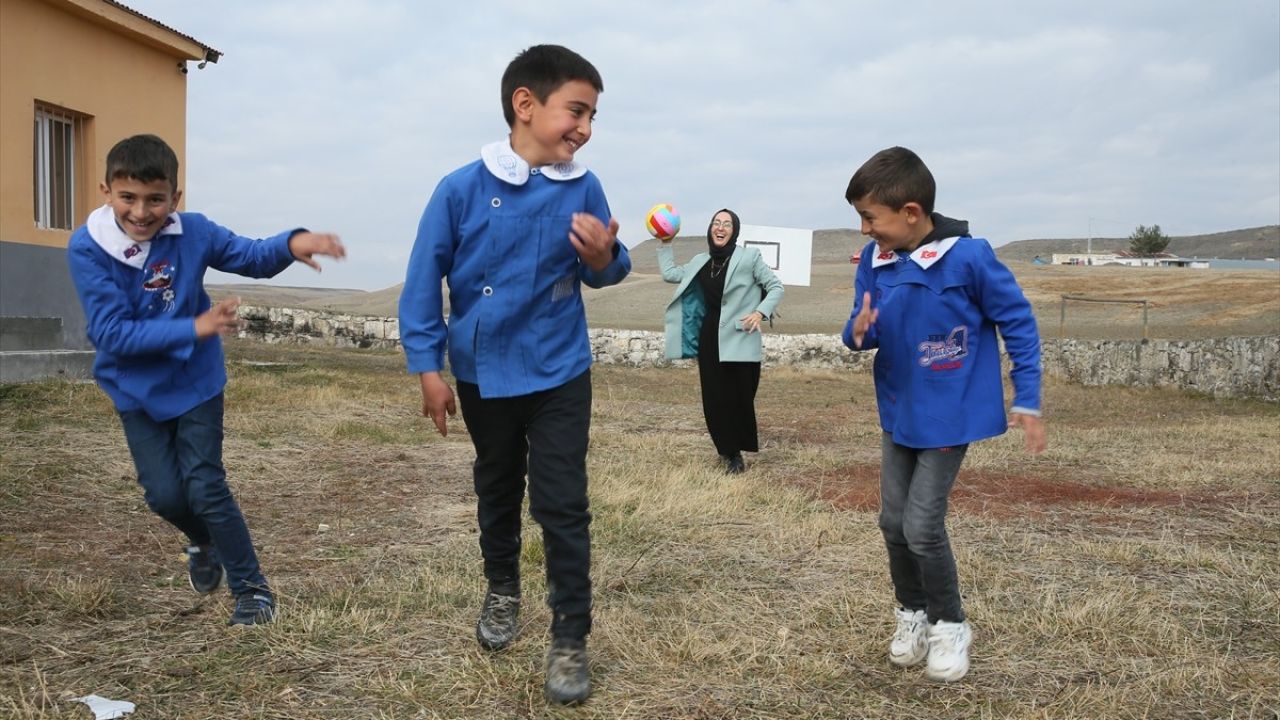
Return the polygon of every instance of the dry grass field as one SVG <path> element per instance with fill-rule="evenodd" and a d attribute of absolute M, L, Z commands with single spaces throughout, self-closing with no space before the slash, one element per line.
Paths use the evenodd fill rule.
<path fill-rule="evenodd" d="M 228 629 L 226 594 L 200 600 L 187 588 L 178 535 L 145 508 L 114 411 L 94 385 L 59 382 L 0 387 L 0 717 L 88 718 L 88 710 L 68 698 L 92 693 L 138 703 L 137 718 L 1241 718 L 1276 719 L 1280 702 L 1280 407 L 1256 401 L 1218 401 L 1171 391 L 1081 387 L 1050 381 L 1045 389 L 1051 449 L 1032 458 L 1012 435 L 974 445 L 958 483 L 950 525 L 975 638 L 972 673 L 953 686 L 934 685 L 886 660 L 893 606 L 883 546 L 876 525 L 878 437 L 870 375 L 769 368 L 759 398 L 763 447 L 743 476 L 720 473 L 702 423 L 695 370 L 597 367 L 591 457 L 596 625 L 591 641 L 595 694 L 581 709 L 548 709 L 540 693 L 547 624 L 541 538 L 531 520 L 526 527 L 522 636 L 504 653 L 481 652 L 471 634 L 483 587 L 469 481 L 471 449 L 460 418 L 443 440 L 417 414 L 418 394 L 397 353 L 284 348 L 232 341 L 228 364 L 226 464 L 284 612 L 275 626 Z"/>

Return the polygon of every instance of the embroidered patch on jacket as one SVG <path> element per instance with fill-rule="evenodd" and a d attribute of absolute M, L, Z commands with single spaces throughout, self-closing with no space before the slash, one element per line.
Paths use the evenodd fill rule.
<path fill-rule="evenodd" d="M 961 325 L 952 329 L 948 335 L 930 335 L 927 340 L 917 345 L 920 356 L 918 360 L 919 365 L 937 371 L 959 369 L 963 364 L 960 360 L 967 356 L 967 326 Z"/>
<path fill-rule="evenodd" d="M 172 286 L 174 267 L 167 259 L 148 264 L 146 279 L 143 283 L 143 287 L 147 292 L 156 293 L 148 305 L 152 308 L 158 308 L 160 312 L 167 313 L 173 309 L 176 293 Z"/>

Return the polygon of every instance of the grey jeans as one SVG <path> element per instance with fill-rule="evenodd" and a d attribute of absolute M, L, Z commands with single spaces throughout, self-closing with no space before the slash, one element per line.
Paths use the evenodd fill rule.
<path fill-rule="evenodd" d="M 886 544 L 896 599 L 903 609 L 926 610 L 930 624 L 939 621 L 960 622 L 965 619 L 959 590 L 957 570 L 945 525 L 948 499 L 967 449 L 967 444 L 946 448 L 916 449 L 895 444 L 889 432 L 882 435 L 881 508 L 879 522 Z"/>

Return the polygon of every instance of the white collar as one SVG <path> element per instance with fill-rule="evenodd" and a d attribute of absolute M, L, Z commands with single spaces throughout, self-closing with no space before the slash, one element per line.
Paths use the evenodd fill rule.
<path fill-rule="evenodd" d="M 129 238 L 118 225 L 110 205 L 103 205 L 91 213 L 86 222 L 86 228 L 91 238 L 110 256 L 120 262 L 139 269 L 144 267 L 152 241 L 136 242 Z M 179 213 L 170 213 L 163 226 L 157 235 L 174 235 L 183 233 Z"/>
<path fill-rule="evenodd" d="M 551 180 L 564 181 L 575 179 L 586 174 L 587 170 L 586 166 L 573 161 L 543 166 L 531 169 L 528 163 L 511 148 L 509 139 L 488 144 L 481 148 L 481 157 L 486 167 L 494 176 L 503 181 L 516 186 L 524 185 L 531 174 L 541 174 Z"/>
<path fill-rule="evenodd" d="M 923 269 L 927 269 L 943 257 L 954 245 L 959 240 L 958 236 L 935 241 L 919 246 L 911 253 L 910 258 Z M 898 258 L 898 254 L 894 251 L 879 251 L 872 260 L 872 267 L 878 267 L 894 263 Z"/>

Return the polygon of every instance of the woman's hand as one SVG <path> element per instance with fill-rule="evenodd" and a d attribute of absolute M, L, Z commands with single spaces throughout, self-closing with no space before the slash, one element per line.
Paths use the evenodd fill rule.
<path fill-rule="evenodd" d="M 747 332 L 759 332 L 765 316 L 757 310 L 742 317 L 740 320 L 743 330 Z"/>

